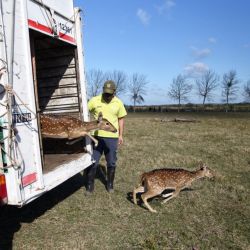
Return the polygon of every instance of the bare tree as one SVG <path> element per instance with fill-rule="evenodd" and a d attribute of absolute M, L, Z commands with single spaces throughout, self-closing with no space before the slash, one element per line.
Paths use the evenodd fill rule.
<path fill-rule="evenodd" d="M 226 113 L 228 110 L 228 106 L 230 101 L 234 100 L 234 98 L 235 98 L 239 88 L 238 87 L 239 80 L 237 78 L 237 74 L 235 70 L 230 70 L 229 72 L 224 74 L 223 76 L 222 83 L 222 95 L 225 99 L 223 100 L 225 101 L 227 105 L 226 108 Z"/>
<path fill-rule="evenodd" d="M 134 111 L 135 113 L 135 107 L 136 103 L 140 104 L 140 103 L 144 102 L 143 94 L 144 95 L 146 95 L 146 86 L 148 83 L 148 82 L 145 75 L 141 75 L 137 73 L 134 73 L 131 78 L 130 82 L 128 86 L 129 93 L 130 97 L 133 102 Z"/>
<path fill-rule="evenodd" d="M 213 96 L 213 92 L 218 86 L 219 77 L 218 76 L 214 71 L 208 70 L 201 76 L 201 78 L 196 80 L 196 83 L 198 91 L 199 97 L 200 95 L 203 99 L 202 104 L 203 104 L 203 108 L 205 108 L 205 104 L 206 100 L 212 100 Z"/>
<path fill-rule="evenodd" d="M 250 80 L 248 80 L 248 81 L 244 86 L 244 90 L 243 95 L 245 96 L 246 100 L 246 101 L 250 101 Z"/>
<path fill-rule="evenodd" d="M 192 89 L 192 85 L 187 82 L 185 77 L 180 74 L 176 77 L 178 78 L 174 78 L 172 83 L 168 92 L 168 94 L 170 98 L 178 101 L 178 113 L 180 110 L 181 101 L 187 101 L 188 99 L 188 95 L 191 91 Z"/>
<path fill-rule="evenodd" d="M 100 69 L 96 70 L 97 69 L 93 69 L 89 71 L 88 70 L 87 77 L 88 94 L 90 98 L 97 95 L 101 93 L 104 80 L 105 80 L 105 74 Z"/>
<path fill-rule="evenodd" d="M 105 74 L 106 80 L 113 80 L 115 83 L 117 88 L 116 91 L 116 95 L 118 95 L 118 96 L 126 92 L 127 84 L 127 76 L 123 71 L 119 71 L 115 70 L 113 72 L 109 72 Z"/>

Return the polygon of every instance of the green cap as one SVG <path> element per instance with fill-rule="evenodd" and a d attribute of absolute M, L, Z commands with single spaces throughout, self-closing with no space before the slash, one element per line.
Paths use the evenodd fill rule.
<path fill-rule="evenodd" d="M 103 88 L 103 93 L 114 94 L 116 90 L 116 86 L 114 82 L 115 81 L 109 80 L 105 82 Z"/>

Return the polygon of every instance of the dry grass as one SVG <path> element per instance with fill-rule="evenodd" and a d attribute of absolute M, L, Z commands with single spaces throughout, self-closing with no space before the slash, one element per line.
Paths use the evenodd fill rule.
<path fill-rule="evenodd" d="M 102 182 L 97 178 L 95 194 L 91 197 L 84 197 L 84 177 L 79 174 L 64 184 L 35 201 L 31 204 L 21 209 L 5 207 L 1 210 L 0 221 L 0 249 L 151 249 L 191 249 L 195 247 L 199 249 L 250 249 L 250 198 L 250 113 L 240 114 L 233 113 L 227 114 L 185 114 L 180 117 L 200 119 L 201 123 L 185 123 L 163 122 L 159 120 L 175 118 L 177 114 L 145 114 L 140 114 L 129 114 L 126 121 L 125 145 L 119 149 L 119 157 L 117 174 L 115 182 L 116 193 L 110 195 L 106 192 Z M 158 214 L 152 214 L 141 205 L 134 205 L 131 201 L 131 192 L 136 184 L 141 173 L 155 168 L 170 167 L 180 167 L 188 169 L 194 169 L 199 161 L 203 161 L 216 172 L 217 178 L 213 181 L 205 180 L 194 183 L 193 190 L 184 191 L 176 198 L 163 205 L 160 204 L 160 197 L 150 201 L 151 206 L 157 209 Z"/>

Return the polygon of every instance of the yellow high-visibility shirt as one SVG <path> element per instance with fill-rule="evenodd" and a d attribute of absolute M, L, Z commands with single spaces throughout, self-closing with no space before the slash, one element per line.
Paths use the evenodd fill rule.
<path fill-rule="evenodd" d="M 118 138 L 119 134 L 119 131 L 118 118 L 121 118 L 127 115 L 126 109 L 125 108 L 121 100 L 115 96 L 111 101 L 110 103 L 106 103 L 103 99 L 102 101 L 102 95 L 98 95 L 90 99 L 88 103 L 88 108 L 95 118 L 96 120 L 98 117 L 99 112 L 102 112 L 103 116 L 103 118 L 107 119 L 117 130 L 117 132 L 115 133 L 107 131 L 101 130 L 96 130 L 94 133 L 95 136 L 105 137 L 114 138 Z"/>

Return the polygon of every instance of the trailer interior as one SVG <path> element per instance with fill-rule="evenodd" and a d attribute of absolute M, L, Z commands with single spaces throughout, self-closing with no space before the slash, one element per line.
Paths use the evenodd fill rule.
<path fill-rule="evenodd" d="M 34 87 L 35 91 L 37 112 L 38 116 L 38 123 L 40 123 L 39 114 L 43 113 L 50 114 L 64 114 L 83 119 L 82 115 L 81 104 L 80 86 L 78 78 L 78 74 L 76 46 L 67 43 L 33 30 L 30 30 L 31 57 L 33 70 Z M 40 144 L 43 167 L 43 173 L 49 172 L 62 164 L 81 157 L 86 152 L 85 147 L 86 143 L 84 138 L 70 145 L 68 140 L 64 139 L 44 139 L 41 135 L 41 128 L 40 131 Z"/>

